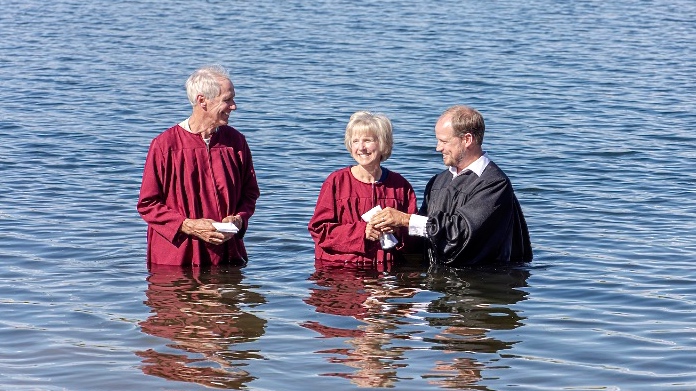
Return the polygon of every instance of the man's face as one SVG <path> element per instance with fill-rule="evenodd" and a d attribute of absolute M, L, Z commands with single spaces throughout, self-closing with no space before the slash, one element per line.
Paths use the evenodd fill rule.
<path fill-rule="evenodd" d="M 234 87 L 230 81 L 225 79 L 221 81 L 220 85 L 221 89 L 220 94 L 215 98 L 208 100 L 207 107 L 208 105 L 208 112 L 213 119 L 214 119 L 217 126 L 228 125 L 229 117 L 232 111 L 236 110 L 237 106 L 234 100 L 235 94 Z"/>
<path fill-rule="evenodd" d="M 444 165 L 457 167 L 464 159 L 465 155 L 465 143 L 463 139 L 454 135 L 454 131 L 452 127 L 450 117 L 448 116 L 438 120 L 435 127 L 435 133 L 437 140 L 437 145 L 436 150 L 442 154 Z"/>

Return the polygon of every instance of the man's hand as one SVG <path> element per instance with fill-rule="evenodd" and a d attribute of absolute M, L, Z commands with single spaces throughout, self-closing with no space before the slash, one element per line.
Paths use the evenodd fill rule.
<path fill-rule="evenodd" d="M 408 227 L 409 223 L 410 215 L 399 211 L 391 207 L 387 207 L 374 215 L 370 221 L 374 228 L 382 232 L 390 232 L 399 227 Z"/>
<path fill-rule="evenodd" d="M 231 238 L 233 234 L 218 232 L 212 224 L 215 220 L 207 219 L 185 219 L 180 229 L 180 231 L 186 234 L 194 236 L 208 243 L 218 245 L 223 243 Z"/>
<path fill-rule="evenodd" d="M 232 215 L 225 217 L 221 222 L 226 223 L 230 222 L 234 224 L 239 230 L 241 230 L 243 225 L 243 219 L 238 215 Z"/>

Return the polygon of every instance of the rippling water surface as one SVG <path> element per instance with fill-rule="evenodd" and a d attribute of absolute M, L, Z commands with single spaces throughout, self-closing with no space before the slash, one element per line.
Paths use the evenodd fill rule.
<path fill-rule="evenodd" d="M 695 146 L 696 3 L 689 1 L 577 1 L 299 2 L 141 2 L 0 0 L 0 343 L 0 390 L 200 390 L 212 388 L 265 390 L 350 389 L 357 388 L 515 390 L 696 390 L 696 201 Z M 313 265 L 313 244 L 306 230 L 321 183 L 331 171 L 353 163 L 341 141 L 347 117 L 359 108 L 384 112 L 394 121 L 396 146 L 386 166 L 407 176 L 420 196 L 429 177 L 443 168 L 432 130 L 439 112 L 455 102 L 477 107 L 487 119 L 486 151 L 511 177 L 530 226 L 536 259 L 527 269 L 479 272 L 405 266 L 389 270 L 329 270 Z M 190 113 L 182 83 L 194 68 L 213 61 L 227 65 L 232 73 L 240 105 L 231 122 L 248 137 L 262 193 L 246 239 L 251 259 L 244 269 L 145 269 L 145 225 L 134 209 L 149 140 Z"/>

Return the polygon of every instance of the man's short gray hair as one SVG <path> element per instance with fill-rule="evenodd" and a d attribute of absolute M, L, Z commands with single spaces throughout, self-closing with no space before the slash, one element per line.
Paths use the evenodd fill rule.
<path fill-rule="evenodd" d="M 229 80 L 229 73 L 223 66 L 215 64 L 216 65 L 209 65 L 199 68 L 190 75 L 185 84 L 188 98 L 192 106 L 196 106 L 196 96 L 201 95 L 208 99 L 212 99 L 218 96 L 221 91 L 221 80 Z"/>

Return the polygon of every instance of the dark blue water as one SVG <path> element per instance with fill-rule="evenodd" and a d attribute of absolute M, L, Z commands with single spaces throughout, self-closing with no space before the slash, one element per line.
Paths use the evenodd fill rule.
<path fill-rule="evenodd" d="M 696 3 L 689 1 L 577 1 L 299 2 L 0 1 L 0 390 L 201 390 L 211 388 L 264 390 L 351 389 L 357 388 L 515 390 L 696 390 L 696 173 L 696 138 L 693 129 L 696 118 Z M 394 121 L 396 146 L 386 166 L 409 178 L 420 198 L 427 179 L 444 167 L 435 149 L 434 124 L 441 110 L 455 103 L 469 104 L 482 112 L 487 121 L 486 150 L 512 179 L 531 230 L 535 259 L 530 268 L 492 273 L 406 267 L 389 270 L 321 270 L 313 265 L 313 244 L 306 230 L 322 180 L 333 170 L 353 163 L 341 140 L 349 114 L 362 109 L 384 112 Z M 183 84 L 190 71 L 205 63 L 221 63 L 230 68 L 240 107 L 230 122 L 248 136 L 262 193 L 246 239 L 251 261 L 244 269 L 185 270 L 171 269 L 149 273 L 145 266 L 145 226 L 135 209 L 145 155 L 151 139 L 190 113 Z"/>

